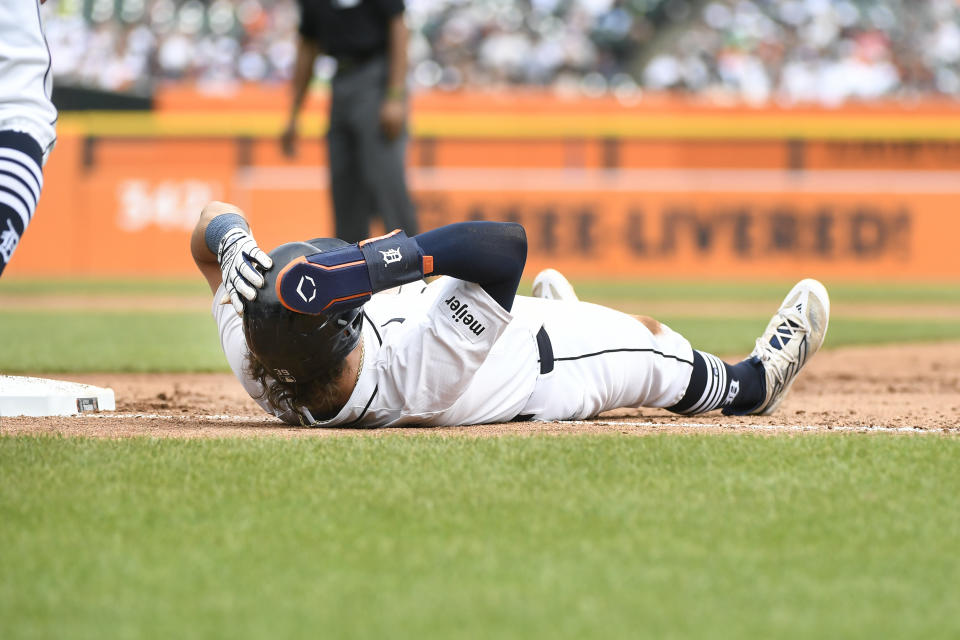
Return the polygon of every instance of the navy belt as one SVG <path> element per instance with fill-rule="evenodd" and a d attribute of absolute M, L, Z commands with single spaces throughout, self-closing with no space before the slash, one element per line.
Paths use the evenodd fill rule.
<path fill-rule="evenodd" d="M 539 354 L 540 374 L 543 375 L 551 372 L 554 368 L 555 360 L 551 341 L 544 327 L 541 327 L 536 336 L 538 350 Z M 531 421 L 535 414 L 519 414 L 511 421 Z"/>
<path fill-rule="evenodd" d="M 384 57 L 385 51 L 376 50 L 357 54 L 347 54 L 335 56 L 337 63 L 337 74 L 348 74 L 362 67 L 373 60 Z"/>
<path fill-rule="evenodd" d="M 554 369 L 554 355 L 551 341 L 544 327 L 541 327 L 536 336 L 539 354 L 540 372 L 541 375 L 549 373 Z"/>

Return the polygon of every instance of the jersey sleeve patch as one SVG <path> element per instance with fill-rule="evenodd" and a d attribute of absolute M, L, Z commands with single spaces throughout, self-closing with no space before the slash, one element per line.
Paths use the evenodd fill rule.
<path fill-rule="evenodd" d="M 494 301 L 477 285 L 457 281 L 457 286 L 449 286 L 440 295 L 437 303 L 443 319 L 448 323 L 464 338 L 473 344 L 490 338 L 490 333 L 499 334 L 503 326 L 510 322 L 510 314 Z"/>
<path fill-rule="evenodd" d="M 489 322 L 480 311 L 472 307 L 469 302 L 456 295 L 452 294 L 442 302 L 447 308 L 448 316 L 454 327 L 461 335 L 472 343 L 476 343 L 487 329 Z"/>

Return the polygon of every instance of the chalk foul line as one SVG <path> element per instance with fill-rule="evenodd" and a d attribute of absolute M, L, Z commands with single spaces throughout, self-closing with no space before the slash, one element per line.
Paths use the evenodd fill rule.
<path fill-rule="evenodd" d="M 581 420 L 554 421 L 554 425 L 590 425 L 612 427 L 649 428 L 717 429 L 730 431 L 743 430 L 751 430 L 771 432 L 861 432 L 931 434 L 960 434 L 960 427 L 939 427 L 926 429 L 914 426 L 893 427 L 867 424 L 861 425 L 831 426 L 804 424 L 777 425 L 773 424 L 747 424 L 723 422 L 677 422 L 635 421 Z M 215 422 L 243 422 L 250 423 L 267 422 L 277 424 L 284 424 L 268 416 L 230 415 L 226 414 L 188 415 L 178 415 L 143 413 L 88 413 L 71 416 L 78 418 L 105 419 L 131 419 Z"/>
<path fill-rule="evenodd" d="M 77 418 L 110 419 L 138 419 L 184 421 L 190 420 L 195 421 L 252 422 L 280 422 L 267 415 L 259 416 L 232 415 L 224 414 L 192 415 L 188 414 L 178 415 L 142 413 L 86 413 L 73 415 L 68 417 Z"/>
<path fill-rule="evenodd" d="M 939 427 L 927 429 L 914 426 L 890 427 L 879 425 L 858 425 L 832 426 L 796 424 L 792 425 L 735 424 L 725 422 L 707 423 L 638 421 L 632 422 L 618 421 L 592 420 L 590 421 L 558 421 L 559 424 L 567 424 L 576 425 L 585 424 L 616 427 L 687 428 L 693 429 L 704 428 L 711 428 L 729 430 L 743 430 L 805 432 L 819 431 L 824 432 L 869 432 L 892 433 L 941 434 L 945 433 L 960 434 L 960 427 Z"/>

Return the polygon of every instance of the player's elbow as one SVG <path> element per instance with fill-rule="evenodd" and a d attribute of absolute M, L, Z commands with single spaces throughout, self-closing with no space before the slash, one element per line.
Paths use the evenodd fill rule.
<path fill-rule="evenodd" d="M 510 280 L 514 277 L 519 277 L 524 268 L 527 255 L 527 239 L 524 227 L 520 224 L 512 222 L 477 222 L 465 224 L 474 226 L 468 228 L 482 237 L 481 252 L 492 264 L 493 271 L 489 275 L 488 281 Z"/>
<path fill-rule="evenodd" d="M 501 225 L 503 235 L 518 246 L 522 246 L 525 251 L 527 240 L 525 229 L 521 224 L 513 222 L 503 222 Z"/>
<path fill-rule="evenodd" d="M 521 224 L 509 222 L 503 223 L 502 240 L 505 248 L 514 259 L 519 266 L 519 270 L 522 271 L 527 257 L 527 239 L 525 229 Z"/>
<path fill-rule="evenodd" d="M 235 213 L 243 215 L 236 206 L 229 203 L 218 201 L 212 201 L 203 207 L 198 221 L 198 225 L 205 225 L 211 219 L 223 213 Z"/>

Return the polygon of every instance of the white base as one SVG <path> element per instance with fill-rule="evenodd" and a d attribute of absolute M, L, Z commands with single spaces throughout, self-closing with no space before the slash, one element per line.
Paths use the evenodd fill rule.
<path fill-rule="evenodd" d="M 28 416 L 33 417 L 73 415 L 93 411 L 115 411 L 115 397 L 112 389 L 77 383 L 38 378 L 0 375 L 0 417 Z"/>

